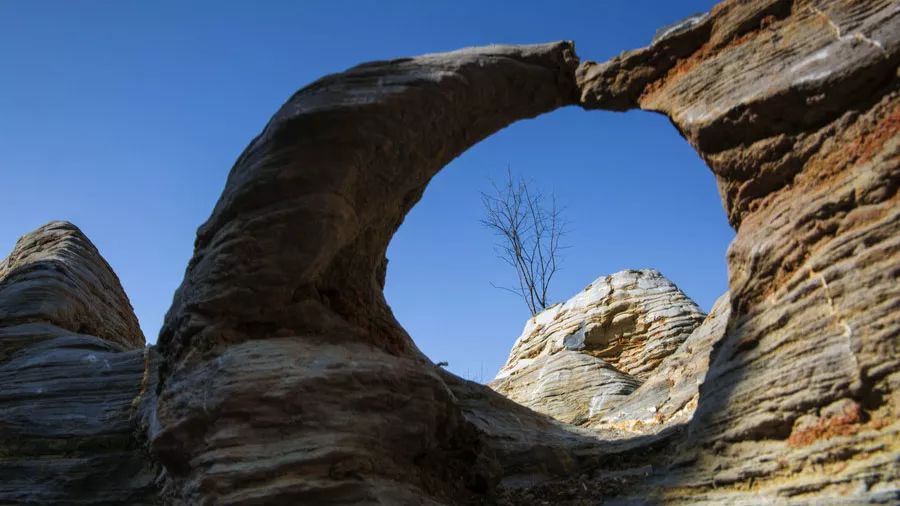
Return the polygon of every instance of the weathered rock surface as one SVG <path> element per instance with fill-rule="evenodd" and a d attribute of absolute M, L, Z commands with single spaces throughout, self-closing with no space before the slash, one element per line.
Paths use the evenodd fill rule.
<path fill-rule="evenodd" d="M 574 57 L 568 44 L 523 48 L 495 48 L 365 65 L 306 87 L 289 101 L 239 160 L 220 203 L 198 236 L 197 250 L 160 340 L 168 368 L 160 404 L 162 430 L 153 447 L 178 472 L 173 488 L 185 502 L 217 493 L 238 499 L 245 489 L 253 500 L 317 497 L 337 501 L 458 501 L 504 471 L 500 456 L 492 467 L 488 434 L 473 423 L 485 401 L 464 412 L 429 369 L 389 313 L 380 290 L 387 241 L 434 172 L 468 146 L 509 122 L 581 100 L 585 107 L 620 109 L 641 107 L 667 113 L 716 174 L 737 238 L 729 253 L 731 310 L 726 335 L 714 350 L 690 431 L 675 433 L 647 480 L 634 489 L 686 501 L 806 501 L 821 495 L 879 501 L 896 490 L 897 266 L 897 8 L 892 2 L 726 2 L 700 21 L 605 64 L 582 64 L 573 83 Z M 221 415 L 211 422 L 187 386 L 232 354 L 247 350 L 240 367 L 250 372 L 262 367 L 243 342 L 254 340 L 278 348 L 269 354 L 304 365 L 298 376 L 321 374 L 313 383 L 338 385 L 298 404 L 282 393 L 273 404 L 239 380 L 209 406 Z M 356 441 L 369 411 L 385 411 L 352 400 L 329 410 L 348 414 L 326 424 L 312 407 L 366 384 L 372 395 L 394 395 L 423 422 L 414 428 L 385 423 L 379 447 Z M 309 408 L 315 422 L 299 437 L 348 442 L 322 455 L 299 452 L 278 459 L 252 453 L 253 447 L 282 437 L 278 430 L 253 425 L 228 444 L 207 436 L 268 412 L 273 427 L 282 427 Z M 367 371 L 366 357 L 396 356 L 393 391 Z M 302 357 L 338 354 L 351 349 L 354 357 L 319 372 Z M 255 487 L 256 473 L 265 471 L 285 487 Z M 223 478 L 212 472 L 233 461 L 251 462 Z M 342 475 L 340 461 L 361 462 L 354 455 L 374 455 Z M 223 389 L 233 381 L 223 377 L 209 384 Z M 394 441 L 417 440 L 412 452 Z M 670 471 L 658 466 L 674 456 Z"/>
<path fill-rule="evenodd" d="M 0 265 L 0 362 L 24 345 L 30 344 L 41 338 L 49 338 L 55 335 L 44 326 L 50 325 L 78 333 L 93 335 L 128 348 L 144 347 L 144 338 L 130 304 L 115 274 L 90 241 L 71 223 L 56 221 L 47 224 L 20 238 L 10 255 Z"/>
<path fill-rule="evenodd" d="M 494 380 L 489 384 L 496 391 L 523 405 L 561 421 L 578 425 L 585 423 L 587 419 L 622 401 L 642 384 L 640 380 L 615 368 L 603 360 L 588 354 L 563 349 L 520 368 L 511 376 Z"/>
<path fill-rule="evenodd" d="M 441 377 L 392 316 L 382 294 L 387 243 L 434 174 L 466 148 L 509 123 L 576 102 L 575 69 L 578 63 L 570 42 L 518 47 L 498 46 L 368 64 L 320 80 L 297 92 L 242 154 L 210 219 L 198 232 L 195 253 L 160 335 L 159 346 L 165 360 L 159 400 L 160 432 L 152 436 L 152 448 L 172 475 L 169 490 L 177 502 L 196 503 L 215 497 L 225 503 L 272 502 L 423 504 L 457 502 L 490 491 L 501 468 Z"/>
<path fill-rule="evenodd" d="M 154 504 L 157 472 L 149 457 L 142 434 L 147 410 L 142 395 L 151 382 L 153 352 L 145 347 L 137 321 L 115 275 L 87 238 L 72 224 L 54 221 L 23 237 L 0 268 L 0 403 L 0 504 Z"/>
<path fill-rule="evenodd" d="M 486 497 L 501 485 L 500 502 L 576 504 L 606 500 L 628 504 L 895 503 L 900 495 L 898 400 L 900 313 L 900 76 L 900 5 L 891 0 L 733 0 L 658 36 L 653 44 L 602 63 L 578 63 L 570 43 L 517 47 L 500 46 L 366 64 L 320 80 L 295 93 L 242 154 L 210 219 L 198 232 L 196 249 L 160 336 L 160 380 L 157 385 L 152 351 L 137 375 L 137 351 L 117 351 L 141 344 L 121 290 L 93 250 L 24 244 L 0 275 L 2 347 L 4 450 L 19 440 L 31 443 L 3 456 L 2 501 L 48 503 L 65 494 L 88 503 L 87 482 L 99 502 L 141 502 L 148 470 L 134 463 L 133 486 L 114 490 L 113 479 L 62 481 L 59 476 L 114 476 L 94 434 L 111 430 L 127 463 L 139 446 L 121 435 L 127 424 L 148 435 L 153 456 L 165 465 L 164 501 L 171 503 L 457 504 Z M 473 144 L 514 121 L 576 103 L 586 108 L 651 110 L 666 114 L 712 169 L 737 236 L 728 253 L 730 310 L 724 335 L 713 347 L 692 420 L 648 434 L 612 441 L 601 427 L 592 432 L 564 425 L 438 370 L 425 359 L 393 317 L 382 293 L 388 240 L 438 169 Z M 88 378 L 87 392 L 109 392 L 109 404 L 85 396 L 83 413 L 115 413 L 109 423 L 85 425 L 66 439 L 81 465 L 94 459 L 91 469 L 29 467 L 33 461 L 72 463 L 26 426 L 53 427 L 62 397 L 29 412 L 41 370 L 50 378 Z M 112 376 L 81 360 L 87 352 L 124 368 Z M 678 353 L 656 359 L 652 372 L 678 369 Z M 650 391 L 654 375 L 633 361 L 633 375 L 643 374 Z M 41 261 L 42 250 L 72 252 Z M 137 398 L 138 416 L 121 412 Z"/>
<path fill-rule="evenodd" d="M 707 317 L 673 353 L 665 358 L 644 383 L 627 396 L 596 413 L 583 426 L 596 430 L 612 429 L 640 435 L 657 432 L 671 425 L 689 422 L 697 406 L 700 386 L 704 380 L 709 367 L 709 356 L 714 346 L 724 336 L 730 313 L 730 298 L 727 293 L 718 299 Z"/>
<path fill-rule="evenodd" d="M 642 108 L 666 113 L 716 174 L 728 216 L 738 233 L 728 253 L 731 309 L 726 335 L 714 349 L 687 437 L 673 452 L 673 468 L 657 472 L 642 486 L 670 502 L 782 503 L 896 501 L 900 487 L 897 408 L 900 365 L 898 350 L 900 285 L 900 208 L 896 191 L 900 185 L 900 149 L 897 66 L 900 61 L 900 5 L 891 1 L 769 1 L 720 3 L 704 21 L 644 49 L 628 52 L 604 64 L 583 64 L 579 72 L 583 101 L 587 107 Z M 830 414 L 835 403 L 846 408 L 840 416 Z M 645 491 L 633 502 L 647 500 Z"/>
<path fill-rule="evenodd" d="M 551 307 L 529 320 L 513 347 L 508 360 L 491 384 L 493 388 L 516 402 L 565 422 L 580 424 L 623 400 L 653 373 L 663 359 L 673 353 L 703 320 L 705 315 L 699 307 L 672 283 L 655 270 L 623 271 L 599 278 L 566 303 Z"/>

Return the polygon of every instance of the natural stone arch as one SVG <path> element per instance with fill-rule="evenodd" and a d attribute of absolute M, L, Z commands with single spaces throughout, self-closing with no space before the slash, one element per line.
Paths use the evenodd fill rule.
<path fill-rule="evenodd" d="M 570 460 L 610 450 L 585 434 L 562 430 L 432 369 L 390 313 L 382 293 L 387 243 L 434 173 L 469 146 L 507 124 L 567 105 L 618 110 L 637 107 L 666 113 L 716 174 L 729 218 L 739 233 L 729 252 L 731 312 L 727 335 L 715 353 L 687 445 L 696 449 L 678 456 L 696 463 L 655 481 L 655 486 L 713 501 L 740 494 L 758 478 L 776 476 L 778 471 L 742 468 L 747 458 L 779 455 L 799 463 L 813 451 L 789 446 L 816 427 L 841 420 L 855 431 L 868 431 L 867 419 L 893 412 L 884 394 L 895 391 L 896 344 L 883 329 L 897 329 L 883 301 L 899 294 L 880 272 L 896 272 L 896 255 L 885 254 L 896 235 L 896 109 L 900 30 L 888 2 L 874 2 L 860 10 L 849 3 L 770 1 L 728 3 L 646 48 L 628 52 L 606 63 L 579 65 L 570 43 L 517 47 L 494 47 L 368 64 L 319 80 L 293 96 L 241 156 L 209 221 L 200 229 L 194 255 L 159 339 L 165 361 L 154 449 L 172 473 L 174 494 L 189 502 L 214 491 L 225 500 L 303 498 L 335 501 L 408 501 L 424 495 L 440 503 L 490 488 L 493 479 L 505 478 L 526 450 L 495 442 L 489 430 L 463 414 L 485 404 L 495 420 L 516 418 L 518 435 L 538 427 L 553 441 L 539 461 L 566 471 Z M 262 473 L 216 466 L 223 453 L 245 460 L 262 459 L 276 426 L 280 437 L 320 452 L 297 450 Z M 845 445 L 873 456 L 892 432 L 876 433 Z M 851 420 L 818 408 L 846 401 L 868 413 Z M 813 337 L 824 345 L 788 355 L 771 351 L 780 347 L 810 345 Z M 832 483 L 801 466 L 796 470 L 824 490 Z M 769 367 L 787 374 L 794 364 L 804 373 L 773 378 L 755 372 Z M 892 479 L 889 464 L 872 461 L 870 470 L 886 481 Z M 872 322 L 858 316 L 865 306 L 881 308 Z M 771 494 L 790 493 L 775 479 L 766 484 Z M 852 269 L 848 251 L 865 256 L 865 264 Z M 721 445 L 742 442 L 723 458 Z M 849 481 L 861 479 L 853 469 L 843 471 Z M 759 93 L 758 82 L 770 78 L 768 90 Z M 837 323 L 822 326 L 822 311 Z M 856 37 L 841 32 L 841 26 L 853 26 Z M 814 416 L 809 425 L 796 425 L 803 416 Z M 789 391 L 798 383 L 810 391 Z M 842 301 L 854 309 L 839 312 Z"/>
<path fill-rule="evenodd" d="M 197 248 L 161 335 L 160 352 L 144 347 L 128 301 L 105 261 L 76 227 L 56 221 L 24 237 L 0 271 L 0 415 L 3 481 L 0 496 L 6 502 L 233 504 L 458 504 L 521 485 L 574 501 L 664 502 L 722 504 L 896 501 L 900 480 L 896 466 L 900 377 L 897 308 L 900 266 L 900 16 L 893 0 L 730 0 L 666 33 L 649 47 L 624 53 L 608 62 L 577 64 L 570 43 L 478 49 L 363 65 L 316 82 L 294 95 L 237 161 L 220 202 L 198 235 Z M 540 416 L 490 391 L 431 366 L 391 316 L 381 293 L 386 243 L 435 171 L 471 144 L 513 121 L 570 104 L 618 110 L 637 107 L 665 113 L 713 170 L 737 236 L 729 250 L 729 314 L 726 334 L 713 352 L 696 415 L 684 430 L 617 441 Z M 73 410 L 96 415 L 77 423 L 59 422 Z M 509 503 L 534 502 L 513 492 Z M 562 478 L 558 488 L 533 485 Z M 610 472 L 632 480 L 609 482 Z M 63 394 L 43 396 L 45 386 Z"/>
<path fill-rule="evenodd" d="M 169 357 L 179 362 L 195 352 L 256 337 L 270 337 L 281 332 L 346 332 L 397 355 L 417 355 L 409 338 L 393 318 L 382 294 L 387 243 L 434 174 L 466 149 L 509 123 L 578 102 L 574 76 L 578 62 L 571 42 L 559 43 L 523 47 L 497 46 L 361 65 L 340 75 L 326 77 L 299 91 L 286 103 L 237 161 L 221 198 L 208 222 L 198 231 L 195 253 L 158 341 Z"/>

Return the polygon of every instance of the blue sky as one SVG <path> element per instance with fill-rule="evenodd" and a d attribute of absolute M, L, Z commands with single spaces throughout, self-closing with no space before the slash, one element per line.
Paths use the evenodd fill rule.
<path fill-rule="evenodd" d="M 647 45 L 657 28 L 713 6 L 713 1 L 472 2 L 456 1 L 152 2 L 46 2 L 0 1 L 0 140 L 0 173 L 4 190 L 0 205 L 0 256 L 10 251 L 17 237 L 52 219 L 68 219 L 84 229 L 119 275 L 149 340 L 153 342 L 190 256 L 196 228 L 208 217 L 235 158 L 275 111 L 297 89 L 322 76 L 362 62 L 495 43 L 532 43 L 571 38 L 582 59 L 604 60 L 624 50 Z M 565 203 L 571 227 L 564 265 L 551 292 L 556 300 L 569 298 L 595 278 L 624 268 L 656 267 L 707 310 L 727 286 L 725 251 L 734 234 L 726 221 L 712 174 L 664 116 L 645 112 L 609 113 L 568 108 L 508 127 L 461 156 L 436 177 L 391 244 L 386 295 L 397 316 L 423 350 L 435 360 L 448 360 L 454 373 L 488 381 L 504 361 L 529 312 L 522 302 L 490 285 L 510 283 L 513 273 L 493 256 L 491 234 L 479 226 L 481 192 L 508 167 Z"/>

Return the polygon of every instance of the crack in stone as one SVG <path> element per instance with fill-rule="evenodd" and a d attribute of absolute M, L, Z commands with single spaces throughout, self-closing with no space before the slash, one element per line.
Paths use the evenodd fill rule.
<path fill-rule="evenodd" d="M 851 327 L 844 318 L 839 315 L 834 303 L 834 300 L 827 282 L 823 275 L 810 268 L 810 276 L 818 279 L 823 287 L 830 311 L 831 316 L 837 325 L 843 329 L 842 336 L 844 337 L 847 350 L 847 355 L 852 359 L 855 378 L 854 387 L 861 384 L 860 371 L 860 367 L 858 359 L 852 345 L 853 332 Z"/>
<path fill-rule="evenodd" d="M 150 369 L 150 348 L 146 345 L 143 350 L 143 360 L 144 364 L 143 371 L 139 393 L 134 398 L 131 403 L 132 409 L 137 409 L 140 404 L 141 400 L 146 392 L 149 383 Z"/>
<path fill-rule="evenodd" d="M 828 23 L 835 35 L 837 40 L 841 42 L 849 40 L 850 41 L 859 41 L 870 45 L 878 49 L 884 58 L 888 58 L 889 56 L 886 49 L 883 46 L 880 41 L 871 38 L 858 31 L 850 34 L 844 35 L 841 29 L 831 18 L 831 17 L 820 9 L 814 6 L 809 6 L 809 9 L 815 14 L 823 18 Z"/>

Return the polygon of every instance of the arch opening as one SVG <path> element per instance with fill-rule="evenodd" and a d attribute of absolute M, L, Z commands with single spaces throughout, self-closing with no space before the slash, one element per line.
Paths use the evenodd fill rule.
<path fill-rule="evenodd" d="M 565 208 L 572 227 L 566 239 L 565 264 L 552 288 L 554 303 L 563 303 L 599 277 L 626 269 L 654 268 L 664 273 L 707 313 L 727 288 L 725 251 L 734 234 L 725 217 L 712 173 L 664 116 L 642 112 L 608 113 L 568 107 L 507 127 L 467 150 L 434 177 L 420 202 L 410 211 L 388 248 L 386 298 L 396 318 L 433 363 L 447 361 L 450 372 L 482 384 L 491 381 L 509 357 L 515 339 L 531 315 L 521 300 L 491 285 L 512 282 L 513 271 L 494 256 L 494 237 L 478 223 L 483 213 L 479 192 L 489 190 L 491 179 L 503 178 L 508 167 L 540 190 L 554 193 Z"/>

